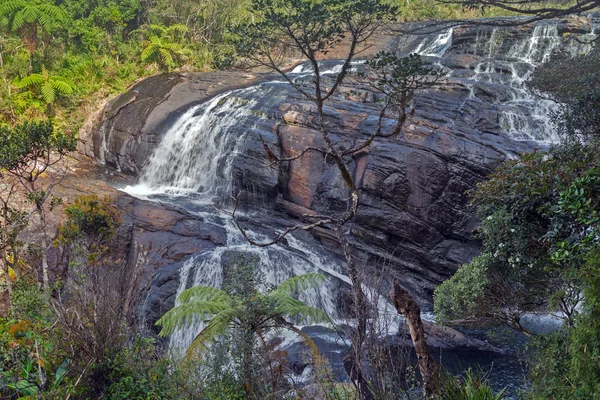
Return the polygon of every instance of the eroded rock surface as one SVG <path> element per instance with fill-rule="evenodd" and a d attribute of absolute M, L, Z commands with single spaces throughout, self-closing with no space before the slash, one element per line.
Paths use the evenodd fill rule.
<path fill-rule="evenodd" d="M 479 252 L 479 244 L 471 238 L 478 223 L 468 204 L 467 192 L 505 160 L 546 145 L 527 133 L 517 138 L 506 121 L 507 110 L 513 110 L 515 97 L 514 80 L 526 76 L 531 64 L 526 58 L 545 56 L 514 47 L 528 40 L 547 43 L 551 50 L 568 49 L 575 52 L 578 45 L 562 36 L 591 32 L 590 22 L 570 19 L 556 23 L 556 30 L 521 27 L 500 31 L 487 27 L 455 28 L 452 41 L 441 57 L 427 54 L 427 61 L 446 68 L 439 86 L 416 94 L 410 116 L 399 137 L 379 140 L 351 160 L 352 171 L 361 191 L 361 203 L 356 220 L 348 226 L 361 266 L 383 270 L 388 280 L 398 279 L 425 306 L 430 305 L 434 288 L 453 273 L 459 265 L 472 259 Z M 218 176 L 233 180 L 233 193 L 241 192 L 244 206 L 254 214 L 254 227 L 266 235 L 279 227 L 296 223 L 312 213 L 329 215 L 341 212 L 346 208 L 347 194 L 335 165 L 320 153 L 311 152 L 286 165 L 274 166 L 266 157 L 262 139 L 283 156 L 297 156 L 305 146 L 323 147 L 322 138 L 314 123 L 314 107 L 286 84 L 270 82 L 271 78 L 246 76 L 235 71 L 207 74 L 169 74 L 156 76 L 143 81 L 107 105 L 101 122 L 94 131 L 87 153 L 109 167 L 134 175 L 139 174 L 152 151 L 182 113 L 223 91 L 248 85 L 253 78 L 262 79 L 263 85 L 249 97 L 246 92 L 235 91 L 229 95 L 249 104 L 250 113 L 235 125 L 232 132 L 244 138 L 243 147 L 230 161 L 230 176 Z M 129 216 L 132 265 L 140 269 L 138 308 L 140 318 L 152 322 L 172 304 L 182 263 L 191 254 L 225 244 L 224 232 L 185 211 L 157 205 L 124 196 L 119 200 Z M 375 94 L 360 85 L 345 85 L 325 110 L 333 139 L 343 146 L 351 146 L 366 139 L 374 129 L 378 112 Z M 387 40 L 388 49 L 402 53 L 413 51 L 421 39 Z M 313 234 L 335 254 L 340 251 L 331 230 L 320 228 Z M 298 82 L 310 83 L 310 76 L 298 76 Z M 388 130 L 394 122 L 391 116 L 383 122 Z"/>

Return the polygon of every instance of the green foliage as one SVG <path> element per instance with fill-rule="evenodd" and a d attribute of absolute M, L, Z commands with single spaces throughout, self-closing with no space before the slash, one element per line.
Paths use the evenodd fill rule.
<path fill-rule="evenodd" d="M 259 292 L 254 281 L 243 285 L 230 287 L 225 290 L 202 286 L 186 289 L 177 299 L 179 304 L 165 314 L 156 324 L 162 327 L 160 335 L 167 336 L 173 333 L 176 329 L 188 326 L 198 319 L 208 322 L 206 326 L 199 332 L 188 350 L 188 355 L 201 350 L 206 349 L 208 344 L 224 334 L 234 326 L 252 327 L 253 333 L 265 333 L 273 323 L 285 326 L 284 318 L 297 323 L 311 323 L 328 321 L 328 317 L 322 310 L 311 307 L 293 297 L 296 293 L 322 283 L 325 278 L 318 274 L 306 274 L 291 278 L 283 282 L 275 289 L 265 294 Z"/>
<path fill-rule="evenodd" d="M 72 257 L 80 253 L 86 257 L 86 266 L 96 266 L 108 256 L 109 246 L 114 235 L 116 227 L 121 223 L 120 213 L 115 206 L 113 200 L 108 197 L 100 198 L 96 195 L 80 195 L 65 210 L 66 220 L 61 223 L 58 228 L 59 233 L 55 245 L 69 249 Z"/>
<path fill-rule="evenodd" d="M 489 284 L 487 273 L 487 267 L 490 263 L 489 254 L 484 253 L 476 258 L 470 263 L 461 266 L 452 278 L 446 281 L 436 288 L 434 300 L 434 307 L 436 311 L 436 317 L 444 321 L 458 320 L 465 323 L 470 322 L 470 323 L 481 322 L 488 310 L 483 306 L 487 293 L 487 288 Z"/>
<path fill-rule="evenodd" d="M 55 132 L 51 121 L 42 121 L 40 122 L 27 122 L 17 126 L 13 130 L 5 126 L 0 127 L 0 168 L 10 171 L 17 171 L 28 167 L 33 162 L 37 162 L 49 157 L 52 152 L 64 154 L 75 149 L 75 140 L 71 137 L 59 132 Z"/>
<path fill-rule="evenodd" d="M 45 1 L 7 0 L 3 0 L 0 4 L 0 28 L 7 28 L 12 31 L 17 31 L 22 28 L 27 24 L 35 24 L 47 29 L 57 20 L 59 20 L 64 16 L 61 8 L 49 2 Z"/>
<path fill-rule="evenodd" d="M 42 97 L 47 104 L 50 104 L 54 102 L 57 94 L 64 95 L 72 94 L 75 88 L 73 83 L 62 77 L 54 75 L 50 76 L 44 66 L 42 69 L 42 74 L 32 74 L 19 81 L 16 85 L 18 88 L 33 87 L 39 86 Z"/>
<path fill-rule="evenodd" d="M 481 323 L 504 323 L 521 330 L 519 320 L 523 313 L 536 311 L 545 306 L 552 307 L 557 306 L 569 316 L 573 314 L 575 306 L 580 300 L 578 273 L 584 263 L 583 253 L 575 251 L 579 246 L 586 245 L 591 236 L 581 232 L 593 233 L 596 225 L 598 203 L 595 199 L 599 157 L 598 144 L 583 145 L 579 143 L 569 143 L 555 148 L 548 153 L 538 152 L 504 164 L 489 180 L 479 185 L 472 193 L 481 223 L 479 234 L 484 243 L 483 254 L 467 266 L 461 267 L 460 272 L 437 289 L 435 302 L 445 319 L 477 320 Z M 483 297 L 468 292 L 463 284 L 472 284 L 477 278 L 486 284 Z M 584 182 L 588 185 L 584 190 L 581 186 Z"/>
<path fill-rule="evenodd" d="M 441 396 L 441 400 L 501 400 L 505 399 L 504 393 L 505 389 L 496 394 L 491 386 L 487 384 L 487 376 L 480 371 L 474 371 L 469 368 L 465 373 L 465 377 L 460 377 L 449 375 L 445 377 L 443 386 L 444 390 Z"/>
<path fill-rule="evenodd" d="M 200 359 L 206 363 L 208 357 L 226 349 L 234 366 L 233 375 L 224 374 L 220 371 L 212 374 L 217 377 L 208 387 L 220 386 L 225 381 L 233 379 L 234 387 L 243 388 L 246 394 L 262 392 L 273 395 L 284 384 L 281 367 L 285 362 L 282 356 L 267 340 L 269 334 L 279 329 L 289 329 L 303 337 L 314 354 L 318 353 L 314 344 L 309 338 L 293 326 L 292 322 L 307 323 L 327 321 L 327 315 L 321 310 L 310 307 L 294 298 L 296 294 L 322 282 L 325 278 L 318 274 L 309 274 L 297 276 L 286 281 L 274 289 L 264 286 L 264 279 L 257 270 L 256 260 L 248 257 L 237 256 L 226 265 L 223 290 L 210 287 L 196 287 L 185 290 L 177 300 L 178 304 L 164 315 L 156 324 L 162 327 L 160 336 L 171 335 L 177 328 L 185 327 L 196 321 L 203 321 L 205 325 L 197 334 L 187 351 L 187 360 Z M 222 355 L 218 364 L 226 363 Z M 237 388 L 232 392 L 241 393 Z M 233 394 L 233 398 L 239 398 Z"/>
<path fill-rule="evenodd" d="M 175 59 L 190 53 L 178 42 L 182 35 L 189 31 L 185 25 L 174 25 L 166 28 L 158 25 L 151 25 L 149 28 L 149 36 L 147 41 L 143 42 L 144 48 L 141 54 L 141 61 L 157 60 L 163 68 L 168 70 L 176 65 Z"/>
<path fill-rule="evenodd" d="M 554 98 L 562 103 L 559 111 L 554 117 L 559 132 L 566 136 L 586 140 L 600 136 L 600 47 L 596 46 L 589 52 L 572 56 L 571 54 L 563 53 L 558 54 L 536 69 L 532 79 L 528 85 L 537 92 Z"/>
<path fill-rule="evenodd" d="M 67 220 L 62 223 L 59 227 L 59 242 L 65 244 L 76 240 L 84 235 L 90 237 L 97 236 L 100 241 L 105 242 L 113 237 L 116 227 L 121 221 L 119 216 L 120 212 L 115 207 L 112 199 L 108 197 L 100 198 L 96 195 L 80 195 L 65 210 Z"/>
<path fill-rule="evenodd" d="M 370 26 L 376 21 L 381 23 L 392 20 L 396 16 L 397 8 L 376 0 L 363 0 L 353 1 L 343 0 L 321 1 L 297 0 L 254 0 L 250 10 L 260 17 L 259 22 L 239 25 L 232 30 L 236 36 L 234 44 L 239 55 L 253 60 L 264 59 L 272 60 L 274 53 L 284 57 L 287 48 L 294 49 L 304 57 L 311 58 L 316 54 L 327 54 L 332 47 L 342 42 L 349 31 L 359 36 L 361 40 L 370 35 Z"/>

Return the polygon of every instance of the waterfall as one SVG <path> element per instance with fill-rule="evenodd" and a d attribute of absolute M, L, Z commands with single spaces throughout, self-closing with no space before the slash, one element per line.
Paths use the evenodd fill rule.
<path fill-rule="evenodd" d="M 244 123 L 251 114 L 251 107 L 257 103 L 251 98 L 256 95 L 259 87 L 227 92 L 215 97 L 207 103 L 193 107 L 182 115 L 168 131 L 151 156 L 141 172 L 139 183 L 126 189 L 130 194 L 143 195 L 163 193 L 176 194 L 201 192 L 207 195 L 208 200 L 212 196 L 228 195 L 231 191 L 230 169 L 232 160 L 238 152 L 245 139 L 245 135 L 237 136 L 231 132 L 232 128 Z"/>
<path fill-rule="evenodd" d="M 559 107 L 556 102 L 536 97 L 526 88 L 526 83 L 537 66 L 548 60 L 557 47 L 561 45 L 561 39 L 556 25 L 539 25 L 534 28 L 529 36 L 514 43 L 508 50 L 505 55 L 498 54 L 497 50 L 501 48 L 505 39 L 500 34 L 501 30 L 495 27 L 487 37 L 478 35 L 475 52 L 483 55 L 481 60 L 473 69 L 473 74 L 465 83 L 471 90 L 469 97 L 472 100 L 478 100 L 474 91 L 478 85 L 502 85 L 509 89 L 507 98 L 498 101 L 497 106 L 499 113 L 499 124 L 503 132 L 514 140 L 527 140 L 550 143 L 560 140 L 551 120 L 551 115 Z"/>
<path fill-rule="evenodd" d="M 299 299 L 307 304 L 324 310 L 334 321 L 339 320 L 336 301 L 339 286 L 339 282 L 349 282 L 349 278 L 344 275 L 342 266 L 290 235 L 287 246 L 277 245 L 263 249 L 252 245 L 240 234 L 228 215 L 223 214 L 219 216 L 225 221 L 225 227 L 227 231 L 227 244 L 209 252 L 196 255 L 186 262 L 180 272 L 180 282 L 177 292 L 177 297 L 188 287 L 203 286 L 221 287 L 223 280 L 223 262 L 225 253 L 238 252 L 255 256 L 259 261 L 258 268 L 269 284 L 277 285 L 287 279 L 298 275 L 317 272 L 331 278 L 318 288 L 309 289 L 300 294 Z M 199 331 L 205 326 L 204 321 L 197 319 L 189 327 L 176 330 L 170 338 L 170 348 L 176 353 L 182 353 L 187 349 Z M 261 239 L 260 235 L 250 232 L 255 239 Z"/>
<path fill-rule="evenodd" d="M 224 228 L 226 235 L 226 245 L 197 254 L 186 260 L 180 270 L 178 296 L 187 288 L 201 285 L 219 287 L 223 284 L 223 269 L 226 253 L 237 252 L 254 255 L 258 260 L 258 268 L 269 284 L 276 285 L 289 278 L 302 274 L 318 272 L 331 278 L 317 289 L 309 289 L 298 298 L 311 306 L 323 309 L 334 320 L 338 320 L 337 301 L 339 289 L 350 282 L 341 263 L 318 244 L 309 245 L 291 235 L 287 237 L 286 243 L 264 248 L 251 245 L 234 224 L 229 214 L 214 207 L 220 197 L 229 195 L 233 188 L 232 164 L 252 129 L 252 125 L 264 120 L 255 110 L 265 103 L 282 101 L 275 82 L 244 89 L 231 91 L 217 96 L 205 103 L 192 107 L 181 116 L 166 133 L 144 166 L 138 184 L 126 187 L 125 191 L 135 196 L 185 207 L 189 213 L 196 215 L 206 223 L 214 224 Z M 177 354 L 181 354 L 205 324 L 199 318 L 188 327 L 176 331 L 170 338 L 170 347 Z M 253 239 L 259 241 L 269 240 L 275 232 L 257 232 L 250 229 L 246 233 Z M 264 215 L 251 215 L 247 217 L 263 220 L 269 217 Z"/>
<path fill-rule="evenodd" d="M 451 28 L 433 37 L 428 36 L 421 42 L 413 52 L 423 56 L 442 57 L 451 46 L 452 44 L 453 28 Z"/>

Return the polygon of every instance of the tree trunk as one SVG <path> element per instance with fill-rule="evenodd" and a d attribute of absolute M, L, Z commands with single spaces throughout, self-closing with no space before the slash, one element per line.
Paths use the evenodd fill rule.
<path fill-rule="evenodd" d="M 352 347 L 349 352 L 344 358 L 344 367 L 354 385 L 358 389 L 363 400 L 370 400 L 374 398 L 372 392 L 367 383 L 362 372 L 363 360 L 363 346 L 366 339 L 367 319 L 367 304 L 366 297 L 362 288 L 362 282 L 358 275 L 355 260 L 349 243 L 342 226 L 337 225 L 335 229 L 339 242 L 342 247 L 346 261 L 349 275 L 352 283 L 352 288 L 354 304 L 354 311 L 357 323 L 357 327 L 351 336 L 351 343 Z"/>
<path fill-rule="evenodd" d="M 42 251 L 41 250 L 42 264 L 43 287 L 46 291 L 49 287 L 49 283 L 48 250 L 48 240 L 46 230 L 46 221 L 45 214 L 44 210 L 40 208 L 39 211 L 42 233 L 41 245 Z"/>
<path fill-rule="evenodd" d="M 423 387 L 427 397 L 432 398 L 439 396 L 441 392 L 441 386 L 439 372 L 435 361 L 428 347 L 425 337 L 424 329 L 420 314 L 420 308 L 411 296 L 397 282 L 394 283 L 393 300 L 394 305 L 398 312 L 404 316 L 408 324 L 413 344 L 419 363 L 419 367 L 423 380 Z"/>
<path fill-rule="evenodd" d="M 2 248 L 2 258 L 0 261 L 2 261 L 3 266 L 2 268 L 4 272 L 6 281 L 7 289 L 9 296 L 9 306 L 12 310 L 12 284 L 9 271 L 9 264 L 7 259 L 6 248 Z"/>

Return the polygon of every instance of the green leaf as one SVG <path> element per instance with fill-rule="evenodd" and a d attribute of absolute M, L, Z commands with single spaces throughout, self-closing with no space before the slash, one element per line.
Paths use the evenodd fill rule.
<path fill-rule="evenodd" d="M 311 288 L 317 287 L 326 281 L 327 279 L 324 275 L 316 273 L 309 273 L 290 278 L 280 284 L 275 290 L 276 293 L 289 294 L 291 295 L 305 290 Z"/>
<path fill-rule="evenodd" d="M 68 82 L 62 78 L 58 77 L 51 77 L 49 81 L 49 82 L 54 89 L 55 90 L 63 95 L 70 94 L 73 92 L 73 86 Z"/>
<path fill-rule="evenodd" d="M 142 51 L 141 58 L 142 61 L 145 61 L 154 56 L 157 52 L 159 48 L 154 44 L 151 43 Z"/>
<path fill-rule="evenodd" d="M 39 74 L 32 74 L 27 77 L 23 78 L 20 82 L 16 83 L 17 88 L 23 88 L 28 86 L 32 86 L 44 83 L 45 81 L 43 75 Z"/>
<path fill-rule="evenodd" d="M 190 357 L 191 356 L 206 349 L 208 343 L 215 340 L 219 336 L 225 334 L 233 320 L 238 316 L 237 310 L 233 309 L 226 309 L 215 316 L 209 323 L 194 339 L 186 352 L 186 356 Z"/>
<path fill-rule="evenodd" d="M 47 104 L 50 104 L 54 102 L 56 93 L 52 83 L 48 82 L 41 87 L 41 90 L 42 96 Z"/>

